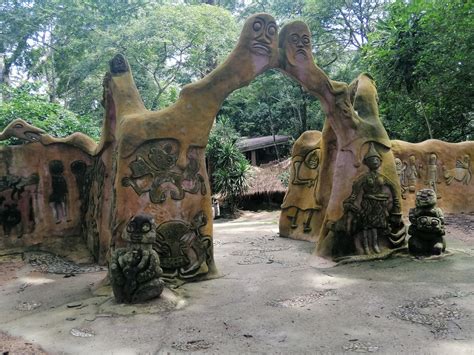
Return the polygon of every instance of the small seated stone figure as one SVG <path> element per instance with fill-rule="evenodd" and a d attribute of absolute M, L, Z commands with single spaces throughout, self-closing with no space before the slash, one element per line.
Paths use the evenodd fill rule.
<path fill-rule="evenodd" d="M 156 226 L 152 217 L 145 214 L 140 214 L 131 218 L 127 226 L 123 238 L 127 243 L 127 247 L 115 249 L 112 254 L 110 266 L 110 272 L 111 282 L 115 298 L 118 303 L 140 303 L 160 296 L 165 286 L 160 278 L 162 271 L 158 254 L 152 248 L 152 244 L 156 238 Z"/>
<path fill-rule="evenodd" d="M 435 191 L 431 189 L 420 189 L 416 195 L 416 207 L 409 210 L 409 219 L 411 223 L 408 232 L 411 236 L 408 242 L 409 252 L 413 255 L 422 256 L 441 255 L 446 249 L 444 222 L 444 218 L 442 210 L 436 206 L 437 197 Z"/>

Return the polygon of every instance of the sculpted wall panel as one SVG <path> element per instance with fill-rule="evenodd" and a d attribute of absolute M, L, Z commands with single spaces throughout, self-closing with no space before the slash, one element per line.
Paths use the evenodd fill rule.
<path fill-rule="evenodd" d="M 93 161 L 90 156 L 77 148 L 63 144 L 56 144 L 45 146 L 40 143 L 0 147 L 0 247 L 23 247 L 39 244 L 52 239 L 60 239 L 68 236 L 81 237 L 81 221 L 86 209 L 87 173 Z"/>

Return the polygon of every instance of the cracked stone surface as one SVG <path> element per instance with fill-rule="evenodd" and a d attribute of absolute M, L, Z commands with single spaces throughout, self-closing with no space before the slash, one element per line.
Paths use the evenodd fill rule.
<path fill-rule="evenodd" d="M 312 304 L 318 300 L 324 297 L 328 296 L 332 296 L 336 294 L 335 290 L 330 289 L 326 290 L 315 291 L 309 294 L 297 296 L 288 299 L 280 300 L 274 300 L 266 303 L 268 305 L 274 307 L 304 307 Z"/>
<path fill-rule="evenodd" d="M 96 265 L 79 265 L 72 261 L 66 259 L 60 256 L 45 252 L 24 252 L 24 260 L 30 264 L 36 270 L 41 272 L 57 274 L 76 274 L 81 273 L 96 272 L 105 270 L 105 267 L 100 266 Z"/>
<path fill-rule="evenodd" d="M 411 354 L 471 354 L 474 344 L 474 233 L 468 233 L 474 220 L 474 215 L 451 216 L 447 229 L 447 243 L 452 255 L 440 259 L 418 260 L 405 256 L 335 266 L 331 263 L 312 256 L 313 243 L 277 237 L 279 212 L 245 213 L 236 220 L 215 220 L 214 254 L 221 277 L 213 280 L 175 286 L 164 290 L 161 298 L 139 305 L 121 305 L 114 302 L 110 288 L 104 284 L 105 270 L 93 272 L 96 266 L 48 256 L 36 256 L 34 263 L 28 256 L 0 254 L 0 344 L 9 343 L 1 350 L 24 354 L 34 347 L 33 353 L 101 354 L 192 353 L 226 354 L 231 353 L 338 354 L 342 353 Z M 72 272 L 75 277 L 66 277 Z"/>
<path fill-rule="evenodd" d="M 419 324 L 429 328 L 436 338 L 446 338 L 451 335 L 458 333 L 462 329 L 456 321 L 464 317 L 469 316 L 465 310 L 459 307 L 458 303 L 456 303 L 456 299 L 466 297 L 474 297 L 474 292 L 465 293 L 461 292 L 449 292 L 445 294 L 415 301 L 411 301 L 399 307 L 391 313 L 398 318 L 415 324 Z"/>

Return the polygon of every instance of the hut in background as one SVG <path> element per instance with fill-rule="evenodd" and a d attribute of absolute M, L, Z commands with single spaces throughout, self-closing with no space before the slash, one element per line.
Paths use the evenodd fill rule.
<path fill-rule="evenodd" d="M 242 196 L 241 205 L 242 208 L 248 210 L 273 209 L 279 209 L 285 195 L 287 188 L 282 181 L 288 176 L 291 159 L 287 159 L 281 162 L 272 162 L 259 166 L 252 166 L 251 171 L 251 177 L 249 183 L 250 187 L 246 193 Z"/>

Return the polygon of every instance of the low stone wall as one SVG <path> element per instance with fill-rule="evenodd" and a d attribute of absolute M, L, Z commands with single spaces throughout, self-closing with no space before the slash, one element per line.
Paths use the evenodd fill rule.
<path fill-rule="evenodd" d="M 438 140 L 429 140 L 419 143 L 413 143 L 397 140 L 392 140 L 392 152 L 394 156 L 401 189 L 401 203 L 403 218 L 407 218 L 409 209 L 415 207 L 416 191 L 425 188 L 433 188 L 437 194 L 437 205 L 446 213 L 474 213 L 474 180 L 473 176 L 474 156 L 474 141 L 470 141 L 458 143 L 450 143 Z M 289 186 L 283 203 L 280 219 L 280 234 L 285 237 L 301 240 L 318 241 L 323 216 L 321 212 L 324 208 L 324 198 L 317 202 L 316 184 L 322 196 L 333 188 L 331 179 L 320 177 L 332 175 L 319 170 L 323 168 L 318 164 L 313 165 L 313 169 L 303 162 L 309 159 L 308 152 L 318 152 L 321 146 L 321 133 L 317 131 L 307 131 L 295 142 L 292 153 L 292 162 L 290 168 Z"/>
<path fill-rule="evenodd" d="M 446 213 L 474 213 L 474 181 L 473 177 L 474 155 L 474 141 L 470 141 L 458 143 L 450 143 L 438 140 L 429 140 L 419 143 L 411 143 L 398 140 L 392 140 L 392 148 L 395 158 L 402 191 L 402 209 L 405 216 L 409 209 L 415 206 L 415 192 L 423 188 L 432 188 L 437 194 L 438 201 L 437 205 Z"/>

